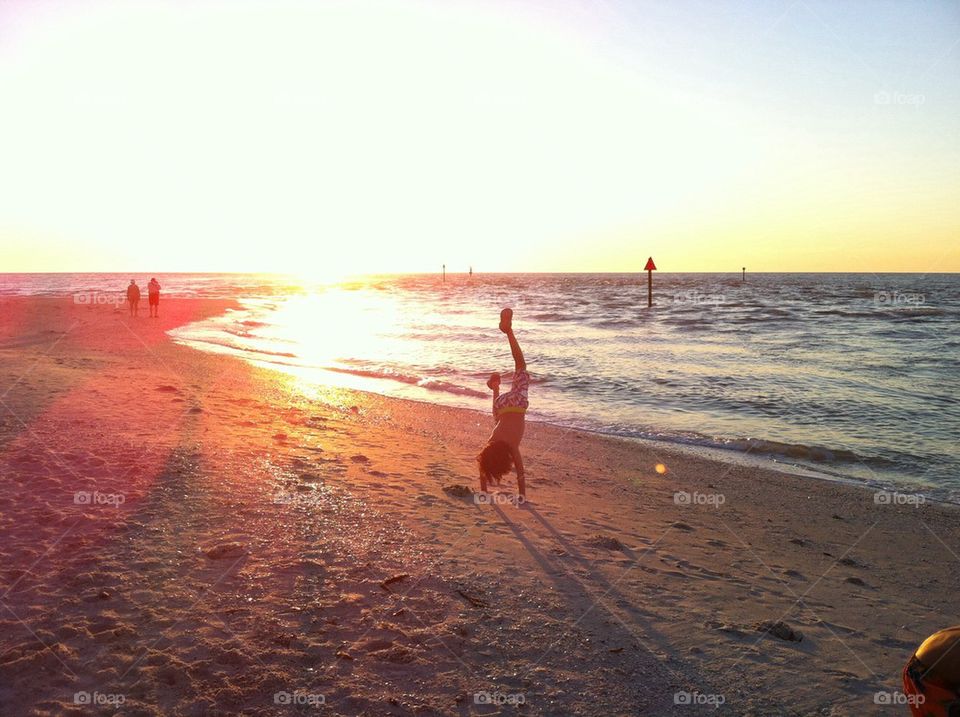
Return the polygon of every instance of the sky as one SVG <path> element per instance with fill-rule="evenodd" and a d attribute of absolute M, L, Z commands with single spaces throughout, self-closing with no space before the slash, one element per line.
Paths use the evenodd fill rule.
<path fill-rule="evenodd" d="M 325 278 L 369 272 L 452 271 L 640 271 L 649 255 L 665 271 L 960 271 L 960 2 L 919 0 L 618 1 L 306 0 L 87 1 L 0 0 L 0 271 L 271 271 Z"/>

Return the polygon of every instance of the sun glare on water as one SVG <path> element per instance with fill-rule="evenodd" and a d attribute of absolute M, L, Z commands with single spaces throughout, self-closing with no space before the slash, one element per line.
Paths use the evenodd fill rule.
<path fill-rule="evenodd" d="M 320 367 L 341 367 L 344 362 L 360 356 L 378 356 L 388 349 L 390 327 L 402 322 L 398 307 L 389 301 L 353 301 L 349 295 L 356 292 L 342 289 L 332 289 L 289 299 L 277 309 L 271 320 L 277 327 L 282 339 L 290 344 L 291 352 L 313 365 Z"/>

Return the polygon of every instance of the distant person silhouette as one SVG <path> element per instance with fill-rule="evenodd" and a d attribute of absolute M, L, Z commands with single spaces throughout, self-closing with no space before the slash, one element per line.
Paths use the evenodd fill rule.
<path fill-rule="evenodd" d="M 158 317 L 160 291 L 161 287 L 159 283 L 155 278 L 152 278 L 148 284 L 148 306 L 150 313 L 150 317 Z"/>
<path fill-rule="evenodd" d="M 141 294 L 140 295 L 140 290 L 134 279 L 131 279 L 130 285 L 127 288 L 127 299 L 129 304 L 130 316 L 134 317 L 138 315 L 138 306 Z"/>

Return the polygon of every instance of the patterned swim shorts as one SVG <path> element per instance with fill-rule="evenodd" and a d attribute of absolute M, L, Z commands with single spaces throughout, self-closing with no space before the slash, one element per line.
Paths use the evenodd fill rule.
<path fill-rule="evenodd" d="M 524 369 L 515 373 L 511 385 L 510 391 L 500 395 L 495 401 L 494 406 L 498 415 L 505 413 L 525 413 L 529 405 L 528 396 L 530 381 L 529 373 Z"/>

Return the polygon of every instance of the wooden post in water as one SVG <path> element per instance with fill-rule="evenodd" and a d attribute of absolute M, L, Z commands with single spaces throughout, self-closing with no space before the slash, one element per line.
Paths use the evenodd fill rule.
<path fill-rule="evenodd" d="M 648 273 L 648 308 L 652 307 L 652 271 L 657 269 L 653 260 L 650 256 L 644 268 Z"/>
<path fill-rule="evenodd" d="M 445 264 L 443 264 L 442 267 L 442 282 L 445 283 Z"/>
<path fill-rule="evenodd" d="M 745 282 L 745 267 L 743 267 L 742 270 L 742 282 Z"/>

